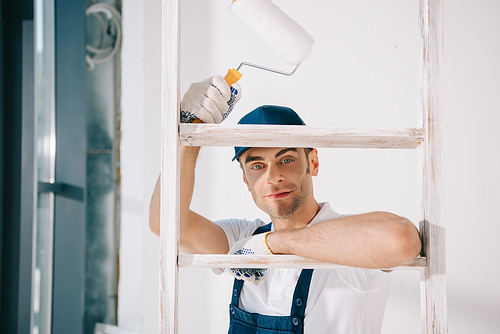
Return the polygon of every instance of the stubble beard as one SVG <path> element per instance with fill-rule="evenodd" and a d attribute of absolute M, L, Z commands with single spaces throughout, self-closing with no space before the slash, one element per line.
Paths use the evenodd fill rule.
<path fill-rule="evenodd" d="M 290 217 L 298 210 L 302 207 L 307 200 L 309 196 L 310 192 L 310 184 L 306 188 L 302 185 L 298 188 L 293 189 L 291 195 L 296 194 L 295 198 L 289 204 L 286 200 L 280 201 L 276 201 L 274 205 L 263 202 L 260 205 L 256 202 L 260 209 L 270 215 L 271 218 L 282 219 L 286 219 Z"/>

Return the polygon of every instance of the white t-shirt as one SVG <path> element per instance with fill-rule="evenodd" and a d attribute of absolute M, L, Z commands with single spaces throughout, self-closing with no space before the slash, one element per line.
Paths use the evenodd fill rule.
<path fill-rule="evenodd" d="M 390 274 L 379 270 L 353 269 L 315 269 L 312 278 L 305 313 L 304 328 L 305 334 L 380 334 L 384 313 L 390 290 Z M 281 269 L 269 268 L 266 274 L 266 280 L 257 286 L 244 283 L 240 298 L 239 307 L 248 312 L 276 316 L 286 316 L 290 315 L 293 294 L 301 269 Z M 258 219 L 253 221 L 234 219 L 216 221 L 226 233 L 230 247 L 239 240 L 251 236 L 256 229 L 266 223 Z M 343 217 L 333 211 L 328 203 L 320 203 L 321 209 L 309 225 L 315 224 L 323 221 Z"/>

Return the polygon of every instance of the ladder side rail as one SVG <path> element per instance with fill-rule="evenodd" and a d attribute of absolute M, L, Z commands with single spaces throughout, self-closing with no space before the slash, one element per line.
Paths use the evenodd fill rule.
<path fill-rule="evenodd" d="M 180 159 L 179 120 L 179 68 L 180 10 L 180 0 L 162 0 L 162 64 L 161 95 L 161 200 L 160 217 L 161 221 L 160 246 L 160 303 L 159 308 L 160 320 L 159 333 L 164 334 L 178 334 L 178 272 L 177 259 L 179 252 L 179 199 L 180 185 L 179 181 Z"/>
<path fill-rule="evenodd" d="M 427 266 L 421 273 L 422 332 L 428 334 L 444 334 L 448 332 L 447 321 L 446 274 L 444 207 L 443 166 L 443 112 L 444 111 L 442 73 L 443 29 L 443 0 L 420 0 L 419 22 L 420 34 L 418 49 L 419 55 L 419 88 L 420 92 L 419 107 L 419 119 L 425 130 L 425 138 L 423 144 L 419 147 L 421 202 L 420 232 L 423 240 L 423 256 L 427 256 Z"/>

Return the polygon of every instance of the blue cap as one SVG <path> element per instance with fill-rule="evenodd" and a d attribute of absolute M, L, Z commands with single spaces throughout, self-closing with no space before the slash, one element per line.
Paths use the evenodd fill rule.
<path fill-rule="evenodd" d="M 304 122 L 296 112 L 290 108 L 286 107 L 269 105 L 264 105 L 255 109 L 243 117 L 238 123 L 239 124 L 273 125 L 306 125 Z M 251 147 L 235 147 L 235 155 L 232 160 L 238 159 L 242 153 Z"/>

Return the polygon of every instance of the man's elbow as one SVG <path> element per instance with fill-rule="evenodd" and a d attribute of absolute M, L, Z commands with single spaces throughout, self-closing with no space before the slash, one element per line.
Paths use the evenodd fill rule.
<path fill-rule="evenodd" d="M 152 232 L 158 236 L 160 236 L 160 231 L 159 224 L 157 224 L 150 219 L 149 223 L 149 227 L 151 231 Z"/>
<path fill-rule="evenodd" d="M 157 235 L 160 236 L 160 225 L 159 210 L 156 209 L 154 204 L 152 202 L 149 209 L 149 227 L 151 231 L 152 232 Z"/>
<path fill-rule="evenodd" d="M 395 236 L 397 248 L 395 251 L 399 253 L 399 261 L 401 264 L 405 264 L 413 262 L 416 257 L 420 254 L 422 245 L 418 230 L 417 229 L 412 222 L 404 218 L 403 217 L 404 221 L 400 223 Z"/>

